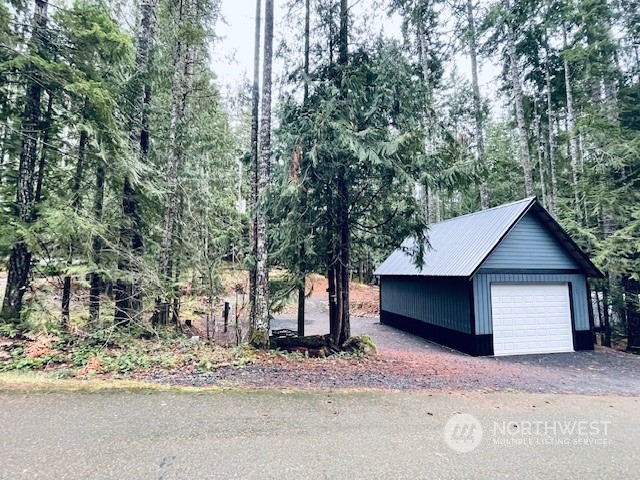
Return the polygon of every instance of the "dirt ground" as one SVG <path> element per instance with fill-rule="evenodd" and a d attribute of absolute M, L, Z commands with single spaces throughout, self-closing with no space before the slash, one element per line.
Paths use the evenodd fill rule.
<path fill-rule="evenodd" d="M 207 311 L 206 303 L 202 297 L 184 297 L 181 309 L 182 320 L 190 319 L 194 326 L 192 333 L 203 338 L 213 338 L 217 344 L 227 346 L 234 345 L 238 336 L 236 332 L 236 317 L 238 317 L 238 327 L 241 337 L 248 329 L 249 302 L 248 291 L 248 275 L 246 271 L 241 270 L 225 269 L 221 279 L 225 290 L 214 306 L 213 317 L 208 319 L 202 313 Z M 305 315 L 309 329 L 306 334 L 323 334 L 329 332 L 322 329 L 322 324 L 328 317 L 328 298 L 327 293 L 328 283 L 326 278 L 317 274 L 312 274 L 307 278 L 305 306 Z M 353 316 L 367 318 L 377 318 L 379 311 L 379 286 L 362 284 L 354 281 L 350 285 L 350 309 Z M 297 293 L 293 291 L 288 302 L 279 312 L 275 313 L 271 328 L 276 329 L 280 328 L 297 329 Z M 224 302 L 228 302 L 230 306 L 229 325 L 226 331 L 223 325 L 222 314 Z"/>
<path fill-rule="evenodd" d="M 352 315 L 362 317 L 377 317 L 379 310 L 379 288 L 374 285 L 367 285 L 353 281 L 350 284 L 349 294 L 350 300 L 350 308 Z M 320 275 L 313 274 L 308 278 L 306 290 L 308 297 L 306 300 L 306 313 L 317 314 L 319 309 L 323 312 L 328 312 L 328 304 L 327 295 L 328 283 L 326 278 Z M 297 297 L 293 295 L 292 302 L 283 309 L 276 317 L 282 316 L 286 317 L 297 314 Z"/>
<path fill-rule="evenodd" d="M 504 357 L 472 357 L 436 344 L 397 329 L 380 324 L 377 316 L 365 317 L 354 316 L 351 320 L 352 335 L 369 334 L 377 346 L 377 353 L 368 359 L 293 359 L 286 357 L 268 356 L 258 357 L 257 361 L 243 368 L 221 367 L 206 375 L 166 375 L 160 371 L 147 377 L 156 382 L 195 386 L 211 385 L 271 388 L 335 389 L 436 390 L 512 391 L 558 393 L 640 395 L 640 357 L 610 349 L 598 347 L 595 351 L 559 354 Z M 323 289 L 317 289 L 307 300 L 305 335 L 326 334 L 329 330 L 326 300 Z M 272 320 L 272 329 L 286 328 L 295 330 L 297 323 L 295 314 L 285 311 Z M 374 287 L 367 287 L 371 298 Z"/>

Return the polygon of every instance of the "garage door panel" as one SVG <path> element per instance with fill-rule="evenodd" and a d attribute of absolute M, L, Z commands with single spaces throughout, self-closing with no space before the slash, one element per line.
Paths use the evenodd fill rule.
<path fill-rule="evenodd" d="M 494 345 L 494 355 L 501 355 L 566 352 L 573 351 L 573 339 L 570 314 L 569 291 L 567 284 L 491 284 Z"/>

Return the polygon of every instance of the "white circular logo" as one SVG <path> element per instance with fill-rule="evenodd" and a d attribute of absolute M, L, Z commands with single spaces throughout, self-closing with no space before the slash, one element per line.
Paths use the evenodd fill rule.
<path fill-rule="evenodd" d="M 481 425 L 477 418 L 469 414 L 456 414 L 447 421 L 444 430 L 444 438 L 447 445 L 453 450 L 460 453 L 466 453 L 475 449 L 480 443 L 482 439 L 483 433 Z"/>

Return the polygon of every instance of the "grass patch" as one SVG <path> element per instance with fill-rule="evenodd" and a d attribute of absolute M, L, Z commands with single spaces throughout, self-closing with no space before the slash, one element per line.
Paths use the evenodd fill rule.
<path fill-rule="evenodd" d="M 213 393 L 233 390 L 227 387 L 205 387 L 175 386 L 125 379 L 108 379 L 102 378 L 80 379 L 62 379 L 50 373 L 36 372 L 0 372 L 0 393 L 54 393 L 69 392 L 88 393 L 118 391 L 140 392 L 204 393 L 209 392 Z"/>

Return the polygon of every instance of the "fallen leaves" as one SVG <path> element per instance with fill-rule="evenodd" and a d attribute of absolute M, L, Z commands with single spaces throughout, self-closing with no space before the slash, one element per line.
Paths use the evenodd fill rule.
<path fill-rule="evenodd" d="M 81 378 L 86 376 L 90 374 L 98 373 L 102 370 L 104 366 L 102 361 L 96 356 L 93 356 L 88 358 L 86 365 L 78 370 L 76 374 L 76 378 Z"/>
<path fill-rule="evenodd" d="M 46 355 L 49 356 L 55 353 L 55 351 L 52 346 L 57 339 L 55 336 L 48 334 L 36 334 L 30 337 L 31 342 L 26 344 L 24 353 L 26 357 L 32 360 L 39 358 Z"/>

